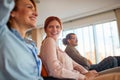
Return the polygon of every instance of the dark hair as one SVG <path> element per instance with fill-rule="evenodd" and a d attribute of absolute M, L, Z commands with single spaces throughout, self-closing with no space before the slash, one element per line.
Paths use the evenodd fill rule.
<path fill-rule="evenodd" d="M 17 5 L 20 0 L 14 0 L 15 4 L 15 5 L 12 11 L 16 11 L 18 9 Z M 9 29 L 11 29 L 12 21 L 12 17 L 10 15 L 9 21 L 7 23 Z M 34 5 L 35 9 L 36 10 L 37 10 L 35 1 L 34 0 L 30 0 L 33 5 Z"/>
<path fill-rule="evenodd" d="M 50 22 L 55 20 L 58 21 L 61 27 L 62 30 L 62 23 L 60 19 L 58 17 L 54 16 L 52 16 L 48 17 L 45 21 L 44 26 L 44 29 L 45 31 L 48 26 Z"/>
<path fill-rule="evenodd" d="M 17 5 L 18 1 L 21 1 L 19 0 L 14 0 L 15 4 L 14 9 L 13 7 L 13 11 L 16 10 L 17 10 Z M 37 11 L 36 6 L 35 0 L 30 0 L 34 6 L 35 7 L 35 11 L 36 9 Z"/>
<path fill-rule="evenodd" d="M 70 39 L 71 39 L 71 35 L 75 35 L 75 33 L 70 33 L 66 35 L 66 38 L 62 38 L 64 39 L 62 41 L 64 45 L 68 45 L 69 44 L 67 40 Z"/>

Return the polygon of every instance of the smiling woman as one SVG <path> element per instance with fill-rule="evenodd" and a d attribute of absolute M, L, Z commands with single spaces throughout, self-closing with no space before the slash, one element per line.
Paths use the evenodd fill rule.
<path fill-rule="evenodd" d="M 38 52 L 34 42 L 30 40 L 26 39 L 25 38 L 26 31 L 35 27 L 36 27 L 36 19 L 37 15 L 36 8 L 35 4 L 33 0 L 0 0 L 0 80 L 37 80 L 43 80 L 43 79 L 40 74 L 41 72 L 41 59 L 38 58 L 37 54 Z M 10 20 L 9 18 L 10 16 Z"/>
<path fill-rule="evenodd" d="M 52 16 L 51 16 L 47 18 L 44 25 L 44 29 L 46 33 L 46 38 L 43 40 L 41 48 L 40 56 L 45 67 L 47 72 L 48 72 L 48 76 L 56 77 L 61 79 L 66 78 L 68 78 L 78 80 L 86 80 L 91 78 L 92 79 L 96 76 L 98 75 L 96 71 L 92 70 L 90 71 L 88 71 L 80 65 L 75 62 L 63 51 L 57 46 L 57 41 L 60 34 L 62 30 L 62 25 L 61 21 L 58 17 Z"/>
<path fill-rule="evenodd" d="M 118 67 L 99 72 L 96 72 L 96 70 L 88 70 L 86 69 L 82 66 L 71 59 L 65 52 L 61 50 L 57 44 L 57 42 L 59 35 L 62 30 L 62 24 L 59 18 L 54 16 L 51 16 L 47 18 L 44 25 L 44 29 L 46 34 L 46 36 L 42 43 L 40 53 L 39 55 L 43 63 L 44 68 L 47 73 L 47 77 L 48 76 L 59 78 L 58 80 L 64 79 L 63 80 L 65 79 L 63 78 L 69 78 L 66 80 L 70 79 L 81 80 L 98 80 L 102 79 L 101 80 L 109 78 L 110 80 L 114 80 L 115 75 L 118 78 L 115 80 L 118 80 L 120 71 L 120 67 Z M 74 39 L 77 41 L 77 38 L 73 37 L 75 38 L 71 38 Z M 112 73 L 116 73 L 116 74 L 111 76 Z M 110 75 L 110 79 L 109 77 Z"/>
<path fill-rule="evenodd" d="M 36 19 L 37 15 L 36 8 L 35 4 L 33 0 L 29 1 L 29 2 L 25 0 L 26 1 L 23 0 L 23 4 L 21 4 L 21 1 L 17 0 L 15 0 L 16 5 L 15 6 L 12 12 L 11 13 L 10 20 L 9 21 L 9 25 L 13 27 L 14 28 L 15 28 L 21 31 L 22 32 L 20 32 L 23 37 L 24 37 L 24 35 L 27 29 L 33 28 L 36 27 Z M 13 24 L 15 26 L 12 26 Z"/>

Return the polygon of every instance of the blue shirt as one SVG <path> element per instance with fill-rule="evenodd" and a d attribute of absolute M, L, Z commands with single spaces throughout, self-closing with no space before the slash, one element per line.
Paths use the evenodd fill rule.
<path fill-rule="evenodd" d="M 37 51 L 35 46 L 33 42 L 29 43 L 27 41 L 29 40 L 24 40 L 19 34 L 16 30 L 13 29 L 9 30 L 7 25 L 6 25 L 8 21 L 10 15 L 10 11 L 13 9 L 14 5 L 14 0 L 0 0 L 0 80 L 43 80 L 41 76 L 40 77 L 41 68 L 41 64 L 42 64 L 40 59 L 37 56 Z"/>

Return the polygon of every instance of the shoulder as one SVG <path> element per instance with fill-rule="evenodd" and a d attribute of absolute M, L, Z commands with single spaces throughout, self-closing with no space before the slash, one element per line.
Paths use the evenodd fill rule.
<path fill-rule="evenodd" d="M 48 43 L 55 43 L 55 40 L 53 38 L 49 37 L 47 37 L 47 38 L 43 40 L 43 44 Z"/>
<path fill-rule="evenodd" d="M 51 46 L 53 46 L 51 47 L 56 46 L 56 42 L 53 38 L 49 37 L 48 37 L 44 39 L 42 43 L 42 48 L 43 46 L 46 47 L 44 46 L 48 47 Z"/>
<path fill-rule="evenodd" d="M 44 40 L 48 41 L 46 40 L 50 41 L 54 41 L 52 40 L 56 41 L 51 37 L 48 37 Z"/>

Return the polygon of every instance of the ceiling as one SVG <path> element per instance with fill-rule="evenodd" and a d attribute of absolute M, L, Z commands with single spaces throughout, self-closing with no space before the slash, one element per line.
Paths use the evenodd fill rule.
<path fill-rule="evenodd" d="M 37 2 L 38 14 L 38 18 L 37 18 L 38 20 L 37 25 L 38 27 L 42 27 L 45 20 L 48 16 L 59 16 L 57 17 L 61 18 L 62 22 L 64 22 L 69 21 L 74 19 L 83 17 L 99 13 L 115 9 L 116 8 L 120 8 L 120 0 L 36 0 Z"/>

